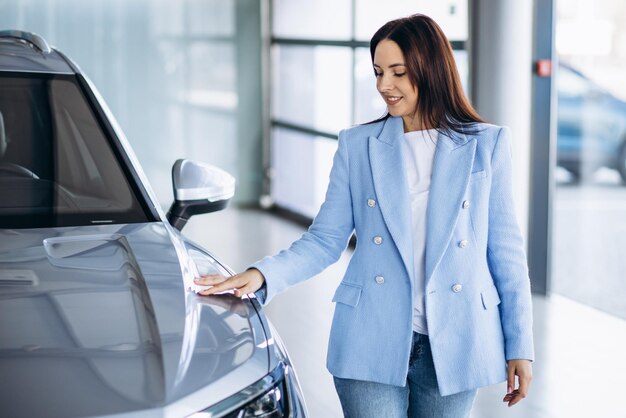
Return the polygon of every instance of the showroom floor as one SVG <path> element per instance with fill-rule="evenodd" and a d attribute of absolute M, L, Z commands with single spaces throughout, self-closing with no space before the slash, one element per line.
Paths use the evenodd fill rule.
<path fill-rule="evenodd" d="M 585 417 L 626 418 L 626 403 L 622 402 L 626 375 L 626 321 L 617 318 L 557 295 L 548 297 L 534 296 L 534 322 L 536 357 L 530 397 L 509 410 L 501 401 L 506 386 L 502 384 L 480 390 L 472 413 L 472 418 L 568 418 Z M 311 418 L 333 418 L 342 416 L 338 399 L 334 391 L 331 376 L 325 368 L 326 351 L 333 310 L 331 299 L 350 258 L 351 251 L 346 251 L 340 260 L 315 278 L 292 288 L 274 299 L 266 308 L 266 312 L 278 330 L 290 353 L 303 388 Z M 229 208 L 221 212 L 192 218 L 184 230 L 185 235 L 205 247 L 237 272 L 256 260 L 285 248 L 305 231 L 303 227 L 268 213 L 250 209 Z"/>

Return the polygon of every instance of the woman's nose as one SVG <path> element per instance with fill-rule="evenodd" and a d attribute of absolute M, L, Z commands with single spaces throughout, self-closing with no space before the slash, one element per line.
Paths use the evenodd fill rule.
<path fill-rule="evenodd" d="M 392 83 L 390 78 L 383 75 L 379 78 L 378 87 L 379 91 L 384 92 L 392 90 L 393 86 L 393 83 Z"/>

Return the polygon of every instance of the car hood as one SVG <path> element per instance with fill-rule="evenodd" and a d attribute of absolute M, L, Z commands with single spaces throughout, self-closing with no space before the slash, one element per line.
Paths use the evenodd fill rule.
<path fill-rule="evenodd" d="M 239 391 L 268 373 L 268 357 L 266 340 L 258 315 L 250 302 L 227 295 L 203 297 L 194 294 L 192 279 L 199 272 L 226 272 L 211 256 L 186 241 L 170 226 L 157 223 L 18 230 L 0 230 L 0 378 L 0 409 L 5 416 L 96 416 L 150 411 L 151 416 L 181 416 L 199 411 Z"/>

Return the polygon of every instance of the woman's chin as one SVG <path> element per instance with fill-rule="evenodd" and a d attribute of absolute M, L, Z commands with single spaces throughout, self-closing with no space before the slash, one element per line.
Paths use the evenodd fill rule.
<path fill-rule="evenodd" d="M 388 106 L 387 109 L 388 113 L 392 116 L 394 117 L 401 116 L 401 112 L 399 112 L 396 108 L 395 110 L 392 106 Z"/>

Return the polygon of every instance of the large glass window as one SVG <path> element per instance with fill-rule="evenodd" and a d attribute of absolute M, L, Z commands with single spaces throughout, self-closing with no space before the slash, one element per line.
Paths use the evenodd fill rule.
<path fill-rule="evenodd" d="M 271 117 L 272 126 L 270 144 L 272 182 L 271 193 L 274 203 L 307 216 L 314 216 L 323 201 L 328 179 L 328 173 L 336 147 L 335 139 L 341 129 L 376 119 L 384 114 L 385 106 L 376 89 L 369 49 L 369 40 L 376 30 L 388 20 L 417 13 L 427 14 L 437 21 L 451 41 L 462 80 L 466 87 L 468 79 L 466 44 L 468 29 L 467 0 L 454 0 L 443 2 L 432 0 L 395 0 L 383 2 L 370 0 L 340 1 L 273 0 L 272 4 Z"/>
<path fill-rule="evenodd" d="M 583 2 L 576 0 L 557 0 L 556 46 L 559 62 L 556 71 L 556 87 L 558 99 L 556 190 L 553 208 L 552 291 L 619 316 L 626 319 L 626 284 L 623 273 L 626 267 L 626 189 L 626 76 L 626 3 L 620 0 L 600 0 L 592 2 Z"/>
<path fill-rule="evenodd" d="M 273 35 L 279 38 L 302 39 L 334 39 L 349 40 L 351 36 L 350 15 L 351 17 L 351 1 L 323 0 L 310 1 L 302 0 L 274 0 L 272 6 L 272 21 Z"/>
<path fill-rule="evenodd" d="M 355 8 L 356 20 L 355 35 L 356 39 L 368 41 L 377 29 L 389 20 L 417 13 L 425 14 L 435 19 L 442 28 L 450 41 L 466 41 L 468 36 L 468 15 L 467 10 L 468 4 L 467 0 L 449 0 L 445 1 L 437 0 L 396 1 L 356 0 Z"/>
<path fill-rule="evenodd" d="M 163 207 L 168 208 L 173 199 L 171 176 L 171 166 L 177 158 L 192 158 L 216 165 L 237 176 L 239 185 L 256 184 L 258 180 L 250 174 L 251 168 L 236 157 L 240 149 L 240 131 L 238 123 L 243 103 L 255 103 L 258 96 L 249 85 L 255 81 L 241 74 L 241 69 L 256 59 L 239 53 L 241 45 L 248 43 L 249 29 L 241 26 L 236 0 L 139 0 L 127 1 L 21 0 L 5 2 L 0 7 L 0 27 L 36 32 L 78 64 L 99 90 L 122 127 Z M 240 199 L 244 187 L 239 187 L 236 199 Z"/>
<path fill-rule="evenodd" d="M 273 66 L 274 70 L 272 104 L 272 116 L 277 120 L 328 132 L 337 132 L 351 123 L 351 77 L 352 63 L 349 48 L 342 47 L 277 45 L 273 51 Z"/>

